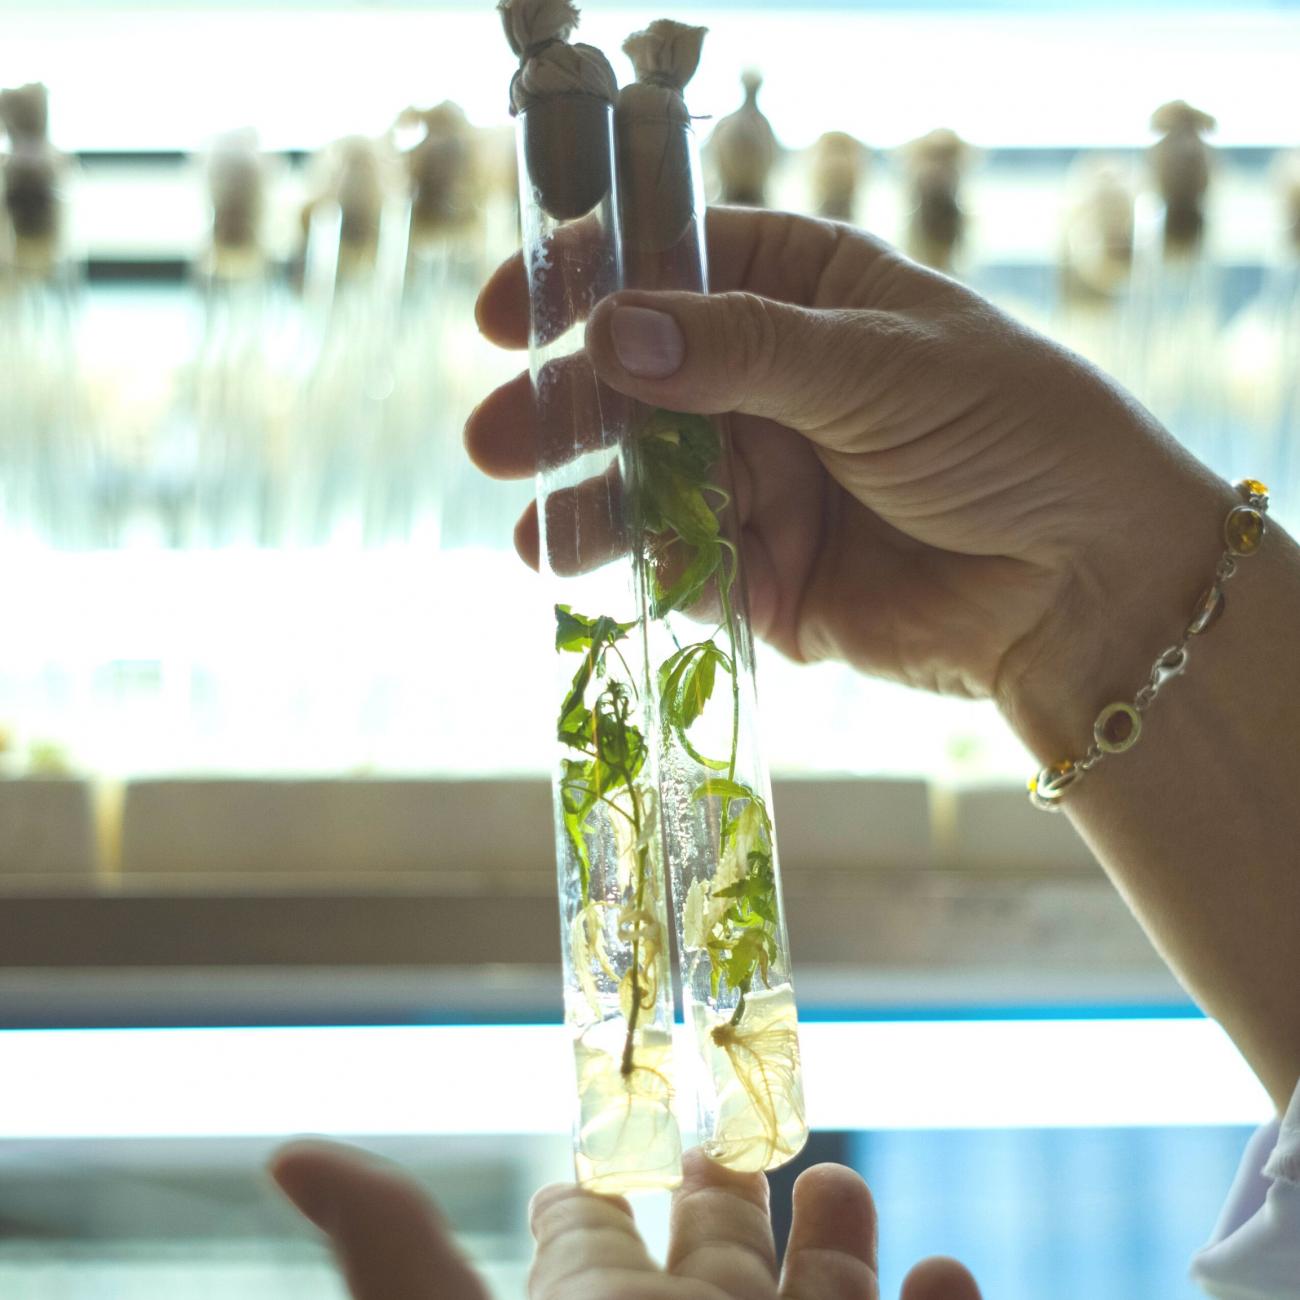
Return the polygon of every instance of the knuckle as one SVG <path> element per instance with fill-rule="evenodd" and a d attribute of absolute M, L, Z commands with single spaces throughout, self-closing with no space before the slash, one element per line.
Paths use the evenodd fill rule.
<path fill-rule="evenodd" d="M 934 353 L 936 343 L 942 335 L 940 329 L 934 324 L 915 317 L 873 312 L 869 319 L 863 319 L 860 323 L 863 334 L 870 336 L 870 343 L 877 368 L 909 370 L 915 366 L 927 366 Z M 868 341 L 864 337 L 864 349 Z"/>
<path fill-rule="evenodd" d="M 593 1237 L 619 1237 L 626 1241 L 639 1242 L 634 1221 L 619 1206 L 593 1194 L 575 1189 L 535 1202 L 531 1214 L 532 1231 L 541 1248 L 551 1248 L 558 1242 L 578 1234 Z"/>
<path fill-rule="evenodd" d="M 772 304 L 755 294 L 739 293 L 725 296 L 717 328 L 714 332 L 715 342 L 722 354 L 721 360 L 740 371 L 746 384 L 763 381 L 773 373 L 779 355 L 777 322 Z"/>

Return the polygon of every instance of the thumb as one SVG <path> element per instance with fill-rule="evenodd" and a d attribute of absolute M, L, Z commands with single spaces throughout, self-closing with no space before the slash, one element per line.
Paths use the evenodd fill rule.
<path fill-rule="evenodd" d="M 885 312 L 809 309 L 742 292 L 711 295 L 671 292 L 621 292 L 604 299 L 590 315 L 586 336 L 587 353 L 598 375 L 611 387 L 647 404 L 684 412 L 714 414 L 733 411 L 777 420 L 833 447 L 835 423 L 862 409 L 873 361 L 879 357 L 883 339 L 899 332 Z"/>

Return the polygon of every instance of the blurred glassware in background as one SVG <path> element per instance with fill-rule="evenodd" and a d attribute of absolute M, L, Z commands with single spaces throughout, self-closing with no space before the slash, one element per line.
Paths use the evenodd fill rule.
<path fill-rule="evenodd" d="M 961 199 L 963 176 L 971 161 L 971 148 L 954 130 L 939 128 L 905 146 L 902 157 L 908 178 L 910 209 L 904 247 L 913 259 L 940 271 L 956 272 L 968 223 Z"/>
<path fill-rule="evenodd" d="M 465 459 L 459 433 L 470 408 L 520 363 L 485 344 L 472 322 L 477 287 L 519 241 L 513 153 L 504 117 L 480 127 L 453 102 L 379 105 L 379 124 L 308 154 L 263 148 L 251 128 L 218 136 L 194 164 L 83 151 L 78 165 L 51 145 L 45 89 L 29 85 L 3 95 L 5 208 L 0 237 L 0 521 L 12 633 L 0 640 L 0 772 L 66 768 L 114 781 L 145 773 L 520 773 L 546 770 L 547 656 L 519 650 L 546 643 L 545 603 L 508 541 L 530 485 L 489 483 Z M 1113 371 L 1196 453 L 1227 476 L 1249 472 L 1271 483 L 1282 523 L 1299 519 L 1300 156 L 1239 143 L 1210 149 L 1211 116 L 1178 100 L 1157 109 L 1148 159 L 1133 147 L 1016 148 L 937 129 L 902 147 L 870 147 L 897 128 L 860 117 L 818 120 L 814 98 L 787 125 L 789 67 L 767 92 L 779 130 L 758 106 L 759 74 L 746 73 L 743 106 L 715 122 L 706 152 L 713 190 L 734 200 L 856 219 Z M 915 773 L 938 779 L 1016 776 L 1024 757 L 989 706 L 927 699 L 829 665 L 800 669 L 764 653 L 765 730 L 779 770 Z M 187 265 L 145 258 L 166 217 Z M 203 229 L 184 226 L 203 207 Z"/>
<path fill-rule="evenodd" d="M 65 255 L 65 184 L 71 163 L 51 144 L 48 133 L 48 95 L 44 85 L 30 84 L 0 93 L 0 123 L 8 142 L 2 160 L 5 219 L 0 241 L 7 265 L 0 286 L 0 329 L 5 345 L 0 352 L 0 536 L 23 548 L 38 542 L 59 547 L 85 543 L 91 514 L 85 494 L 92 457 L 75 405 L 73 378 L 76 369 L 72 336 L 74 273 Z"/>
<path fill-rule="evenodd" d="M 1272 170 L 1280 212 L 1275 234 L 1265 252 L 1262 282 L 1257 295 L 1232 319 L 1224 340 L 1227 374 L 1225 395 L 1229 421 L 1241 431 L 1240 443 L 1234 445 L 1230 463 L 1234 474 L 1250 454 L 1259 454 L 1263 463 L 1271 464 L 1277 482 L 1290 487 L 1289 498 L 1282 503 L 1283 517 L 1294 531 L 1300 520 L 1300 504 L 1294 498 L 1300 483 L 1300 150 L 1279 156 Z"/>
<path fill-rule="evenodd" d="M 763 83 L 763 76 L 752 68 L 742 75 L 744 98 L 740 107 L 717 122 L 710 136 L 706 152 L 716 178 L 717 197 L 720 202 L 755 207 L 767 207 L 769 179 L 781 156 L 781 146 L 770 122 L 756 102 Z"/>
<path fill-rule="evenodd" d="M 1217 161 L 1203 136 L 1216 128 L 1215 118 L 1179 100 L 1157 108 L 1151 120 L 1152 129 L 1163 134 L 1147 153 L 1154 192 L 1142 195 L 1137 212 L 1133 283 L 1118 375 L 1197 457 L 1226 474 L 1229 437 L 1222 413 L 1222 264 L 1216 248 L 1219 235 L 1212 193 Z"/>
<path fill-rule="evenodd" d="M 865 145 L 850 134 L 840 131 L 829 131 L 822 134 L 813 146 L 810 161 L 810 184 L 813 210 L 820 216 L 837 221 L 854 222 L 869 168 L 869 151 Z"/>

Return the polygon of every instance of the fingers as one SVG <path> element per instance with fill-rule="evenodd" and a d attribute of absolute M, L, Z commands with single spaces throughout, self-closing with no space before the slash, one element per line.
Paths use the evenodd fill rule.
<path fill-rule="evenodd" d="M 529 1217 L 537 1248 L 529 1282 L 529 1300 L 570 1300 L 582 1293 L 597 1296 L 630 1293 L 629 1281 L 656 1276 L 657 1270 L 638 1233 L 627 1201 L 620 1197 L 605 1197 L 571 1186 L 554 1186 L 543 1189 L 534 1197 Z"/>
<path fill-rule="evenodd" d="M 489 279 L 476 304 L 476 319 L 481 332 L 502 347 L 525 348 L 531 340 L 544 345 L 559 338 L 574 325 L 586 319 L 593 305 L 617 286 L 619 263 L 608 232 L 594 218 L 566 224 L 555 231 L 541 244 L 510 257 Z"/>
<path fill-rule="evenodd" d="M 686 1154 L 683 1163 L 683 1182 L 673 1198 L 668 1266 L 670 1274 L 710 1284 L 723 1295 L 740 1300 L 759 1300 L 776 1295 L 776 1255 L 768 1209 L 768 1186 L 762 1174 L 740 1174 L 727 1169 L 695 1150 Z"/>
<path fill-rule="evenodd" d="M 473 410 L 467 420 L 463 433 L 465 448 L 473 464 L 492 478 L 507 480 L 527 478 L 535 472 L 537 456 L 536 426 L 538 417 L 534 392 L 529 371 L 524 372 L 497 388 Z"/>
<path fill-rule="evenodd" d="M 714 292 L 745 290 L 785 302 L 812 304 L 821 272 L 836 249 L 836 239 L 829 224 L 761 210 L 720 208 L 709 211 L 707 229 L 711 287 Z M 528 274 L 522 250 L 510 257 L 489 277 L 476 302 L 476 322 L 480 331 L 492 342 L 503 348 L 521 350 L 530 344 L 530 323 L 540 314 L 547 315 L 551 339 L 584 317 L 573 310 L 583 299 L 575 293 L 566 312 L 563 302 L 530 303 Z M 790 258 L 789 231 L 794 224 L 804 236 L 802 257 Z"/>
<path fill-rule="evenodd" d="M 537 502 L 533 501 L 528 504 L 516 525 L 513 539 L 516 550 L 521 559 L 531 568 L 537 571 L 540 567 L 540 529 Z"/>
<path fill-rule="evenodd" d="M 914 1266 L 905 1279 L 899 1300 L 981 1300 L 981 1292 L 970 1272 L 958 1261 L 943 1257 L 933 1257 Z"/>
<path fill-rule="evenodd" d="M 541 369 L 535 387 L 526 371 L 492 392 L 469 416 L 462 436 L 471 461 L 493 478 L 518 479 L 530 476 L 540 464 L 544 469 L 563 465 L 591 450 L 614 444 L 629 424 L 632 407 L 625 397 L 597 381 L 584 353 L 577 352 L 551 361 Z"/>
<path fill-rule="evenodd" d="M 478 298 L 475 311 L 477 327 L 492 342 L 503 348 L 525 349 L 529 342 L 529 299 L 527 279 L 522 252 L 517 252 L 504 262 L 489 278 Z"/>
<path fill-rule="evenodd" d="M 367 1154 L 335 1144 L 315 1141 L 294 1143 L 274 1154 L 269 1172 L 291 1202 L 330 1238 L 354 1300 L 488 1300 L 487 1290 L 463 1258 L 435 1206 L 416 1183 L 400 1169 Z"/>
<path fill-rule="evenodd" d="M 545 501 L 545 542 L 547 563 L 551 572 L 566 577 L 594 571 L 628 550 L 628 540 L 625 528 L 622 481 L 617 464 L 613 464 L 603 474 L 591 477 L 572 487 L 550 492 Z"/>
<path fill-rule="evenodd" d="M 879 312 L 811 310 L 746 293 L 709 295 L 623 292 L 601 302 L 587 324 L 587 353 L 598 375 L 617 390 L 650 406 L 695 413 L 738 412 L 763 417 L 799 430 L 825 446 L 838 447 L 847 418 L 861 413 L 877 366 L 899 342 L 903 332 L 898 320 Z"/>
<path fill-rule="evenodd" d="M 839 292 L 834 301 L 859 301 L 856 293 L 878 268 L 891 267 L 889 277 L 877 277 L 874 306 L 894 306 L 890 299 L 901 283 L 905 291 L 910 280 L 925 280 L 882 243 L 864 233 L 818 219 L 767 210 L 723 207 L 709 209 L 706 226 L 711 287 L 714 292 L 746 291 L 788 303 L 811 306 L 825 301 L 828 287 Z M 494 344 L 520 350 L 528 345 L 530 312 L 527 276 L 521 254 L 515 254 L 492 275 L 480 295 L 475 313 L 479 328 Z"/>
<path fill-rule="evenodd" d="M 854 1172 L 841 1166 L 826 1164 L 807 1169 L 794 1184 L 793 1217 L 785 1258 L 780 1295 L 788 1300 L 877 1300 L 877 1221 L 873 1201 L 865 1182 Z"/>

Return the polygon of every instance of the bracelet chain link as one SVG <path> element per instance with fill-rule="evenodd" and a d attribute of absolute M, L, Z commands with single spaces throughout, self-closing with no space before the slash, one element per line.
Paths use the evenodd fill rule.
<path fill-rule="evenodd" d="M 1224 550 L 1216 566 L 1214 582 L 1200 595 L 1179 640 L 1156 657 L 1146 683 L 1139 688 L 1131 702 L 1118 701 L 1105 706 L 1093 724 L 1093 741 L 1081 757 L 1044 766 L 1028 783 L 1029 797 L 1034 806 L 1045 811 L 1060 811 L 1066 791 L 1111 754 L 1123 753 L 1134 746 L 1142 733 L 1144 717 L 1168 682 L 1186 672 L 1193 640 L 1207 632 L 1222 614 L 1226 603 L 1224 586 L 1238 574 L 1238 560 L 1255 554 L 1263 543 L 1268 505 L 1268 488 L 1258 480 L 1246 479 L 1234 484 L 1241 502 L 1230 510 L 1223 524 Z"/>

